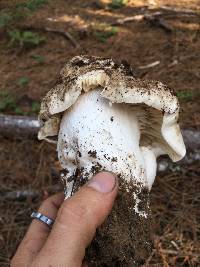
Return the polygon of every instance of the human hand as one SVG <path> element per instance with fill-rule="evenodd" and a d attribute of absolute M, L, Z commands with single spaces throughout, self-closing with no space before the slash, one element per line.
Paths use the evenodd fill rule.
<path fill-rule="evenodd" d="M 88 266 L 83 261 L 85 253 L 85 250 L 92 240 L 95 234 L 97 227 L 101 225 L 110 212 L 117 194 L 118 184 L 116 179 L 111 173 L 105 172 L 101 172 L 96 175 L 84 186 L 70 198 L 64 201 L 64 194 L 57 194 L 45 200 L 39 209 L 39 212 L 55 220 L 55 222 L 51 230 L 47 225 L 35 219 L 32 222 L 24 238 L 19 246 L 15 255 L 11 261 L 11 267 L 69 267 L 73 267 Z"/>

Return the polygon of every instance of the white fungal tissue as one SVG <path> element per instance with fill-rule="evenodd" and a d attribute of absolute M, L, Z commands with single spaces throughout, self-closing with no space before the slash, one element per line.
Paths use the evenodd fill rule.
<path fill-rule="evenodd" d="M 39 117 L 42 126 L 38 134 L 40 140 L 44 139 L 51 142 L 57 142 L 57 148 L 59 160 L 64 170 L 62 177 L 66 186 L 66 197 L 70 197 L 81 185 L 99 171 L 110 171 L 116 174 L 127 186 L 127 191 L 133 192 L 135 202 L 134 211 L 144 218 L 148 214 L 138 208 L 142 206 L 142 190 L 150 190 L 155 179 L 157 166 L 156 157 L 166 154 L 175 162 L 182 159 L 186 152 L 178 121 L 179 113 L 179 105 L 177 97 L 170 88 L 160 82 L 152 80 L 143 80 L 135 78 L 131 68 L 125 63 L 117 63 L 110 59 L 92 56 L 78 56 L 71 59 L 62 69 L 57 83 L 46 95 L 42 101 Z M 76 189 L 76 183 L 81 182 Z"/>
<path fill-rule="evenodd" d="M 100 90 L 96 89 L 84 94 L 80 96 L 76 103 L 64 113 L 61 121 L 57 147 L 59 159 L 63 168 L 68 171 L 64 178 L 69 180 L 75 175 L 77 168 L 82 170 L 82 175 L 86 176 L 90 179 L 96 167 L 101 167 L 99 169 L 111 171 L 122 177 L 128 181 L 131 179 L 142 185 L 151 187 L 155 177 L 156 169 L 156 162 L 155 156 L 151 150 L 147 148 L 140 148 L 139 144 L 140 138 L 140 129 L 138 119 L 134 109 L 132 110 L 125 105 L 113 103 L 112 105 L 109 105 L 109 101 L 100 95 Z M 73 180 L 68 187 L 69 195 L 73 184 Z M 150 158 L 151 164 L 147 163 Z M 149 166 L 150 170 L 145 167 Z M 139 212 L 136 207 L 135 211 Z"/>

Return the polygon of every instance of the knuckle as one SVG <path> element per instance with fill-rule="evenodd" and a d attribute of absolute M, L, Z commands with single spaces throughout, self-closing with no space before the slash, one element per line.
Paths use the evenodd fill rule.
<path fill-rule="evenodd" d="M 48 198 L 44 200 L 43 201 L 40 206 L 39 210 L 43 210 L 49 208 L 51 206 L 52 202 L 51 197 Z"/>
<path fill-rule="evenodd" d="M 49 197 L 42 202 L 39 208 L 39 211 L 43 211 L 48 209 L 48 210 L 50 209 L 57 210 L 59 209 L 61 204 L 62 204 L 63 200 L 61 197 L 59 200 L 58 196 L 54 195 L 50 197 Z"/>
<path fill-rule="evenodd" d="M 49 199 L 48 198 L 43 201 L 42 202 L 40 206 L 40 208 L 44 208 L 48 206 L 49 204 Z"/>

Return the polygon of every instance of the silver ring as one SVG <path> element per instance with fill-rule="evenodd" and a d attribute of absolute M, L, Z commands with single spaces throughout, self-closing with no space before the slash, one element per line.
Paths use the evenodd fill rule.
<path fill-rule="evenodd" d="M 49 218 L 41 213 L 39 212 L 32 212 L 31 217 L 32 218 L 36 219 L 46 224 L 47 226 L 52 227 L 53 223 L 54 225 L 54 220 L 50 218 Z"/>

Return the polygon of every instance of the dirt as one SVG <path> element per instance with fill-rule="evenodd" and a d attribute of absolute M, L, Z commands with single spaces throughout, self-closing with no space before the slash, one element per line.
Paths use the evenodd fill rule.
<path fill-rule="evenodd" d="M 99 267 L 137 267 L 142 266 L 150 255 L 153 249 L 151 222 L 152 222 L 152 218 L 150 208 L 150 203 L 149 190 L 141 184 L 135 184 L 134 181 L 127 182 L 118 175 L 119 188 L 119 192 L 111 213 L 103 224 L 98 228 L 95 236 L 91 244 L 86 251 L 85 259 L 89 264 L 90 266 Z M 77 170 L 73 178 L 74 182 L 72 190 L 73 194 L 88 181 L 87 174 L 83 169 Z M 102 166 L 94 164 L 92 172 L 94 175 L 100 171 L 103 171 Z M 96 153 L 94 153 L 95 157 Z"/>
<path fill-rule="evenodd" d="M 101 227 L 97 231 L 96 236 L 87 250 L 86 255 L 86 260 L 91 266 L 100 267 L 131 267 L 133 266 L 138 267 L 144 264 L 146 259 L 149 257 L 152 250 L 152 243 L 150 234 L 151 232 L 151 216 L 149 206 L 149 193 L 147 189 L 141 189 L 140 185 L 135 185 L 126 183 L 119 178 L 119 193 L 111 213 Z M 139 209 L 146 213 L 147 217 L 140 216 L 134 209 L 136 202 L 134 198 L 134 193 L 137 193 L 138 198 L 143 200 L 140 203 Z M 127 193 L 127 188 L 129 189 Z"/>
<path fill-rule="evenodd" d="M 65 62 L 75 55 L 86 54 L 113 58 L 119 62 L 125 60 L 131 65 L 135 76 L 140 78 L 160 80 L 178 92 L 181 105 L 181 114 L 180 123 L 183 127 L 199 129 L 200 125 L 200 118 L 199 105 L 200 101 L 199 90 L 200 29 L 199 8 L 198 1 L 194 0 L 187 1 L 183 0 L 173 1 L 168 0 L 158 1 L 149 1 L 143 0 L 131 1 L 126 5 L 118 9 L 107 9 L 107 1 L 49 0 L 47 4 L 30 15 L 14 22 L 9 29 L 28 29 L 47 38 L 45 42 L 33 48 L 25 48 L 20 46 L 8 47 L 9 39 L 4 29 L 0 31 L 0 91 L 6 91 L 16 98 L 17 104 L 25 109 L 34 101 L 40 101 L 47 91 L 54 85 Z M 7 267 L 30 222 L 31 211 L 37 208 L 44 199 L 54 192 L 62 190 L 59 174 L 60 169 L 54 145 L 28 140 L 19 141 L 0 138 L 0 160 L 1 164 L 0 173 L 0 207 L 1 211 L 0 220 L 0 266 Z M 194 267 L 199 266 L 200 258 L 200 233 L 199 229 L 200 219 L 199 207 L 200 203 L 199 193 L 200 183 L 199 163 L 198 162 L 171 173 L 166 173 L 163 177 L 158 176 L 151 192 L 151 204 L 153 223 L 153 249 L 150 256 L 146 258 L 146 265 L 151 267 L 176 266 Z M 101 247 L 105 261 L 109 262 L 108 253 L 112 251 L 114 262 L 123 261 L 123 255 L 120 251 L 122 244 L 118 242 L 119 238 L 130 244 L 130 233 L 138 234 L 133 226 L 114 219 L 115 209 L 98 234 L 91 248 L 95 256 L 97 246 Z M 181 12 L 173 12 L 171 17 L 164 16 L 164 20 L 172 27 L 172 31 L 167 31 L 157 24 L 152 24 L 145 20 L 139 21 L 135 20 L 117 27 L 117 32 L 102 42 L 97 34 L 104 23 L 111 25 L 119 19 L 140 14 L 158 12 L 168 13 L 161 7 L 165 5 L 171 8 L 190 9 L 197 15 L 180 15 Z M 127 208 L 131 201 L 122 191 L 118 197 L 128 204 L 122 207 L 118 200 L 115 207 L 119 207 L 119 216 L 122 216 L 122 210 L 126 211 L 126 217 L 134 223 L 136 219 Z M 80 47 L 75 47 L 68 39 L 57 33 L 45 31 L 46 27 L 70 32 Z M 14 197 L 10 200 L 6 194 L 29 189 L 33 194 L 20 198 Z M 0 4 L 0 10 L 12 9 L 15 4 L 24 1 L 2 0 Z M 108 251 L 103 250 L 102 239 L 106 234 L 113 235 L 115 239 L 106 241 Z M 113 228 L 124 235 L 117 236 L 107 228 L 106 224 L 113 224 Z M 18 80 L 22 77 L 28 77 L 28 83 L 21 85 Z M 43 56 L 43 61 L 39 62 L 33 59 L 35 55 Z M 156 66 L 147 68 L 143 67 L 156 61 L 160 61 Z M 115 251 L 110 249 L 112 240 L 119 249 Z M 131 257 L 135 257 L 133 252 L 127 245 L 127 251 Z M 14 114 L 13 110 L 8 109 L 4 112 Z M 142 252 L 136 256 L 141 258 L 142 263 Z M 118 231 L 119 227 L 123 230 Z"/>

